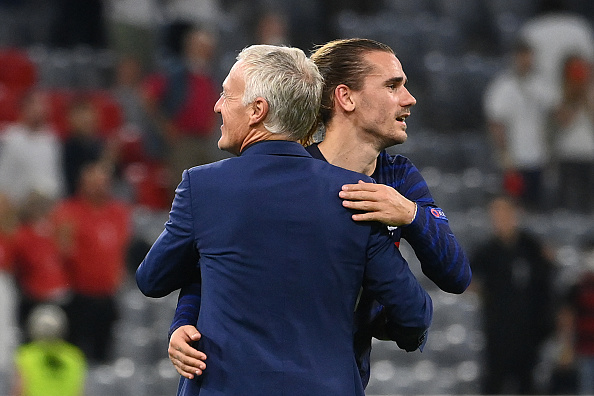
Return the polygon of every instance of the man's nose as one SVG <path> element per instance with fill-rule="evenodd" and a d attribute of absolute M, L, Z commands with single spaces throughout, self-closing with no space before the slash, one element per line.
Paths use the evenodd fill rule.
<path fill-rule="evenodd" d="M 404 88 L 405 90 L 403 101 L 403 107 L 409 107 L 414 106 L 417 102 L 415 98 L 408 90 L 409 89 Z"/>

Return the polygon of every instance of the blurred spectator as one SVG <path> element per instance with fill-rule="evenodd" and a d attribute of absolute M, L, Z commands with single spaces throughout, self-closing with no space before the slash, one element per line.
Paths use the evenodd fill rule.
<path fill-rule="evenodd" d="M 563 67 L 562 96 L 561 101 L 554 111 L 554 116 L 552 128 L 552 154 L 558 170 L 557 197 L 557 203 L 562 207 L 579 212 L 590 213 L 594 210 L 594 86 L 592 78 L 592 66 L 588 61 L 580 56 L 570 56 L 565 62 Z"/>
<path fill-rule="evenodd" d="M 151 159 L 162 159 L 166 150 L 166 145 L 163 134 L 158 130 L 158 126 L 147 109 L 143 82 L 146 76 L 146 70 L 138 58 L 129 54 L 121 56 L 116 64 L 114 82 L 111 88 L 111 92 L 121 108 L 123 113 L 123 132 L 126 136 L 120 137 L 126 142 L 136 142 L 138 146 L 131 150 L 125 150 L 122 154 L 125 162 L 143 160 L 145 156 Z M 132 156 L 135 158 L 127 158 Z"/>
<path fill-rule="evenodd" d="M 164 135 L 154 117 L 148 110 L 151 106 L 147 106 L 143 83 L 145 74 L 141 64 L 134 56 L 125 55 L 120 58 L 116 66 L 114 83 L 111 89 L 111 93 L 118 103 L 123 113 L 123 124 L 118 134 L 119 142 L 118 165 L 122 173 L 123 178 L 132 189 L 133 200 L 135 204 L 153 209 L 161 210 L 170 208 L 172 188 L 171 174 L 166 164 L 168 147 Z"/>
<path fill-rule="evenodd" d="M 121 57 L 130 55 L 139 61 L 142 68 L 149 71 L 153 68 L 155 61 L 155 56 L 158 44 L 158 28 L 162 18 L 158 0 L 107 0 L 105 4 L 106 8 L 106 19 L 108 23 L 109 47 L 114 50 L 116 56 Z"/>
<path fill-rule="evenodd" d="M 14 236 L 17 225 L 17 218 L 15 209 L 6 195 L 0 193 L 0 319 L 0 351 L 4 351 L 0 356 L 0 372 L 6 372 L 12 365 L 12 355 L 13 347 L 16 343 L 16 338 L 13 329 L 16 324 L 16 303 L 17 297 L 12 273 L 14 264 Z"/>
<path fill-rule="evenodd" d="M 477 247 L 472 260 L 474 277 L 473 282 L 477 287 L 482 302 L 483 328 L 486 340 L 483 374 L 481 388 L 482 394 L 534 394 L 533 371 L 536 364 L 541 345 L 552 328 L 552 279 L 553 263 L 550 256 L 536 237 L 520 227 L 520 209 L 510 197 L 500 196 L 491 201 L 489 208 L 494 235 Z"/>
<path fill-rule="evenodd" d="M 497 156 L 498 163 L 503 173 L 505 189 L 511 194 L 520 198 L 526 209 L 539 208 L 543 197 L 543 185 L 542 174 L 547 163 L 546 130 L 546 119 L 548 108 L 553 105 L 547 102 L 542 88 L 543 84 L 533 72 L 533 52 L 526 42 L 518 41 L 513 51 L 510 67 L 493 78 L 486 90 L 483 98 L 487 124 Z"/>
<path fill-rule="evenodd" d="M 105 48 L 107 41 L 104 6 L 103 0 L 55 0 L 55 9 L 57 13 L 54 20 L 52 45 L 61 48 L 72 48 L 78 46 L 88 46 L 95 49 Z"/>
<path fill-rule="evenodd" d="M 81 171 L 76 195 L 59 203 L 53 214 L 73 293 L 73 299 L 70 307 L 71 329 L 70 337 L 73 343 L 82 349 L 89 360 L 95 363 L 106 362 L 111 358 L 110 351 L 113 337 L 112 328 L 117 316 L 117 310 L 115 298 L 122 284 L 126 266 L 125 260 L 131 229 L 130 209 L 125 204 L 113 198 L 111 190 L 112 184 L 112 169 L 104 162 L 88 163 Z"/>
<path fill-rule="evenodd" d="M 592 26 L 592 22 L 581 15 L 567 11 L 564 0 L 540 0 L 540 10 L 538 14 L 526 22 L 519 31 L 520 36 L 527 41 L 534 50 L 535 62 L 535 70 L 539 77 L 544 82 L 543 87 L 547 98 L 558 99 L 561 91 L 561 77 L 564 60 L 570 55 L 575 54 L 580 55 L 589 61 L 594 61 L 594 32 Z M 592 1 L 585 1 L 590 7 L 592 7 Z"/>
<path fill-rule="evenodd" d="M 171 61 L 164 72 L 150 77 L 146 84 L 150 111 L 154 114 L 168 143 L 169 149 L 168 161 L 172 171 L 173 182 L 176 186 L 184 169 L 214 161 L 216 149 L 210 141 L 217 123 L 217 119 L 213 109 L 218 97 L 219 88 L 211 73 L 215 56 L 216 41 L 214 35 L 204 28 L 190 27 L 183 35 L 182 56 Z"/>
<path fill-rule="evenodd" d="M 15 263 L 14 270 L 19 292 L 19 323 L 24 335 L 26 321 L 32 309 L 41 304 L 52 303 L 66 307 L 70 299 L 68 279 L 57 242 L 55 232 L 49 216 L 54 204 L 52 200 L 40 194 L 33 192 L 26 199 L 20 210 L 20 224 L 14 240 L 15 254 Z"/>
<path fill-rule="evenodd" d="M 289 26 L 287 18 L 283 13 L 276 11 L 267 11 L 262 13 L 258 20 L 256 27 L 256 43 L 260 44 L 277 45 L 283 45 L 288 46 L 290 45 L 289 30 Z"/>
<path fill-rule="evenodd" d="M 222 23 L 224 16 L 223 11 L 221 7 L 220 0 L 166 0 L 164 9 L 165 24 L 171 26 L 178 24 L 201 25 L 206 26 L 213 29 Z"/>
<path fill-rule="evenodd" d="M 557 312 L 555 332 L 543 350 L 543 357 L 540 364 L 545 366 L 548 371 L 544 376 L 548 381 L 546 393 L 553 395 L 572 395 L 577 394 L 577 376 L 574 346 L 574 319 L 571 310 L 569 310 L 563 301 Z"/>
<path fill-rule="evenodd" d="M 44 92 L 33 90 L 22 99 L 20 120 L 8 126 L 1 137 L 0 166 L 0 191 L 6 194 L 16 204 L 23 201 L 33 191 L 39 192 L 53 199 L 60 197 L 63 191 L 63 171 L 61 165 L 62 146 L 54 131 L 47 123 L 48 111 L 48 98 Z"/>
<path fill-rule="evenodd" d="M 14 395 L 19 396 L 83 396 L 87 371 L 86 361 L 82 352 L 76 347 L 65 341 L 68 323 L 66 315 L 60 307 L 53 305 L 42 305 L 33 310 L 28 318 L 27 325 L 28 332 L 32 341 L 19 347 L 15 355 L 16 371 L 17 378 Z"/>
<path fill-rule="evenodd" d="M 583 272 L 575 285 L 571 287 L 562 310 L 563 316 L 560 323 L 561 333 L 566 335 L 562 338 L 565 342 L 565 359 L 560 362 L 560 368 L 570 369 L 573 363 L 577 371 L 577 390 L 579 394 L 588 395 L 594 394 L 594 330 L 594 274 L 594 239 L 588 239 L 580 247 L 581 261 L 583 265 Z"/>
<path fill-rule="evenodd" d="M 92 102 L 83 100 L 73 100 L 68 110 L 69 129 L 67 133 L 67 137 L 64 143 L 63 158 L 63 166 L 66 178 L 67 196 L 75 195 L 80 171 L 88 162 L 95 162 L 106 156 L 104 142 L 100 136 L 97 111 Z"/>
<path fill-rule="evenodd" d="M 293 46 L 308 52 L 316 45 L 336 37 L 328 32 L 334 28 L 333 17 L 338 13 L 339 9 L 348 8 L 347 6 L 342 7 L 344 2 L 334 2 L 311 0 L 285 0 L 280 2 L 272 0 L 236 0 L 225 2 L 224 9 L 228 10 L 228 15 L 236 20 L 241 34 L 248 37 L 248 45 L 258 41 L 257 21 L 267 14 L 282 15 L 285 20 L 287 40 Z M 361 1 L 362 8 L 381 10 L 380 2 Z M 246 37 L 239 37 L 240 43 Z"/>

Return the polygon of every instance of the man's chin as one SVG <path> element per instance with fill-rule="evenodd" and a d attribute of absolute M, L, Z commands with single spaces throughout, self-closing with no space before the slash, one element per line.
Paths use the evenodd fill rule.
<path fill-rule="evenodd" d="M 217 146 L 220 151 L 224 151 L 229 152 L 229 148 L 220 139 L 217 144 Z"/>
<path fill-rule="evenodd" d="M 405 143 L 408 137 L 407 133 L 404 130 L 403 132 L 394 138 L 394 140 L 393 145 L 397 145 Z"/>
<path fill-rule="evenodd" d="M 401 135 L 395 136 L 389 140 L 385 140 L 383 147 L 379 147 L 381 152 L 381 149 L 386 149 L 390 147 L 402 144 L 406 141 L 408 136 L 405 132 Z"/>
<path fill-rule="evenodd" d="M 218 141 L 217 146 L 219 150 L 224 151 L 235 156 L 239 156 L 240 155 L 240 151 L 238 147 L 227 143 L 222 140 L 222 138 Z"/>

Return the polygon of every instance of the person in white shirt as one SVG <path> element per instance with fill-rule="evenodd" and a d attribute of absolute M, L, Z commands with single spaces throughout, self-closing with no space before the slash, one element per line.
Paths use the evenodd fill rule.
<path fill-rule="evenodd" d="M 533 50 L 525 41 L 518 41 L 513 51 L 511 66 L 493 79 L 488 86 L 484 95 L 484 109 L 489 131 L 498 156 L 497 160 L 503 174 L 504 186 L 511 194 L 517 196 L 527 208 L 535 208 L 541 203 L 543 192 L 542 174 L 547 163 L 546 124 L 549 110 L 553 105 L 543 88 L 544 85 L 534 72 L 533 63 Z M 510 183 L 512 179 L 519 180 L 519 183 Z"/>
<path fill-rule="evenodd" d="M 61 161 L 62 146 L 57 134 L 47 123 L 48 107 L 48 99 L 46 93 L 39 91 L 34 91 L 27 94 L 22 101 L 20 122 L 8 125 L 0 137 L 0 191 L 6 194 L 15 205 L 24 201 L 31 192 L 38 192 L 51 199 L 57 199 L 62 196 L 64 189 L 64 178 Z"/>
<path fill-rule="evenodd" d="M 578 54 L 589 61 L 594 61 L 594 29 L 591 22 L 583 16 L 565 9 L 563 2 L 558 0 L 543 0 L 540 13 L 526 22 L 520 29 L 519 34 L 533 49 L 535 72 L 546 83 L 543 87 L 548 90 L 546 94 L 560 100 L 563 63 L 569 55 Z"/>

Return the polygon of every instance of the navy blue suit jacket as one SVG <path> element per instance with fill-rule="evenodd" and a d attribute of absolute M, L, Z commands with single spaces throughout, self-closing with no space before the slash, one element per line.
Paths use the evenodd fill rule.
<path fill-rule="evenodd" d="M 415 328 L 415 337 L 420 342 L 431 321 L 432 305 L 430 297 L 419 284 L 389 237 L 386 227 L 376 222 L 356 222 L 351 219 L 352 212 L 344 208 L 338 195 L 342 185 L 363 180 L 371 182 L 371 178 L 314 159 L 297 142 L 267 141 L 248 146 L 240 156 L 193 168 L 184 172 L 165 228 L 137 270 L 136 277 L 140 290 L 148 296 L 160 297 L 192 282 L 198 267 L 202 278 L 200 314 L 197 327 L 203 336 L 195 347 L 207 354 L 207 367 L 202 376 L 182 382 L 179 392 L 185 395 L 274 395 L 343 396 L 364 394 L 353 351 L 353 314 L 361 286 L 365 285 L 386 308 L 388 332 Z"/>

